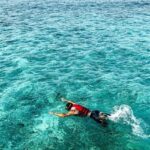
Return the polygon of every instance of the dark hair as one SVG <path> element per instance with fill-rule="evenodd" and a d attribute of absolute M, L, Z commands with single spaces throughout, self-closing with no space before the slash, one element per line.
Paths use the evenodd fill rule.
<path fill-rule="evenodd" d="M 73 105 L 72 103 L 67 103 L 66 105 L 66 109 L 69 111 Z"/>

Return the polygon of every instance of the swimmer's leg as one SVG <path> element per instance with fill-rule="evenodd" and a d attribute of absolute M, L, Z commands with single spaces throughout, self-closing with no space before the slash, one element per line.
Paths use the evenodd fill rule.
<path fill-rule="evenodd" d="M 90 117 L 98 123 L 99 123 L 104 127 L 106 127 L 108 124 L 105 119 L 100 119 L 99 116 L 100 111 L 96 110 L 94 111 L 92 111 Z"/>

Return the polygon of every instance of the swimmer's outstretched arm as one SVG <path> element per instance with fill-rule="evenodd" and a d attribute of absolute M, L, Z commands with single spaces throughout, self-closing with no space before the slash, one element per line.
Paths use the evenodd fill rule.
<path fill-rule="evenodd" d="M 65 114 L 66 113 L 61 113 L 49 112 L 49 114 L 52 114 L 59 117 L 67 117 L 73 115 L 75 114 L 71 112 L 69 112 Z"/>
<path fill-rule="evenodd" d="M 74 102 L 66 99 L 62 97 L 61 100 L 61 101 L 70 103 L 75 104 Z"/>

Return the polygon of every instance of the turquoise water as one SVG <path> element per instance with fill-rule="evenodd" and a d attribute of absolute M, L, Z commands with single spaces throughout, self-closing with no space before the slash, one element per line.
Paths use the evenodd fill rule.
<path fill-rule="evenodd" d="M 87 150 L 146 150 L 150 149 L 150 80 L 150 1 L 136 0 L 112 0 L 108 1 L 102 0 L 36 0 L 1 0 L 0 3 L 0 149 L 5 150 Z M 59 118 L 48 114 L 49 111 L 64 112 L 64 103 L 59 100 L 61 96 L 65 97 L 86 106 L 92 110 L 97 109 L 113 114 L 110 119 L 108 128 L 103 128 L 91 119 L 74 117 L 66 118 Z"/>

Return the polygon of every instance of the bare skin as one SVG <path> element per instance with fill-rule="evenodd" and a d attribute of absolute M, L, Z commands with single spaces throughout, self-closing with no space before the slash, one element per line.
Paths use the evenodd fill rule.
<path fill-rule="evenodd" d="M 67 113 L 61 113 L 49 112 L 49 114 L 52 114 L 59 117 L 67 117 L 73 115 L 74 115 L 74 113 L 70 111 Z"/>
<path fill-rule="evenodd" d="M 79 111 L 75 109 L 71 109 L 71 110 L 67 112 L 69 113 L 63 113 L 49 112 L 49 114 L 52 114 L 59 117 L 65 117 L 74 116 L 78 116 L 79 115 Z M 102 125 L 105 125 L 105 122 L 107 118 L 107 114 L 106 116 L 103 112 L 99 117 L 99 120 Z M 65 102 L 73 104 L 77 104 L 72 101 L 65 99 L 66 98 L 61 98 L 62 101 Z M 86 116 L 90 116 L 91 114 L 91 112 L 88 112 L 90 113 Z"/>
<path fill-rule="evenodd" d="M 49 112 L 49 114 L 52 114 L 59 117 L 67 117 L 75 115 L 79 114 L 78 113 L 78 111 L 76 110 L 71 110 L 67 113 L 61 113 Z M 61 98 L 62 101 L 65 102 L 75 104 L 77 104 L 72 101 L 64 99 L 66 98 Z"/>

